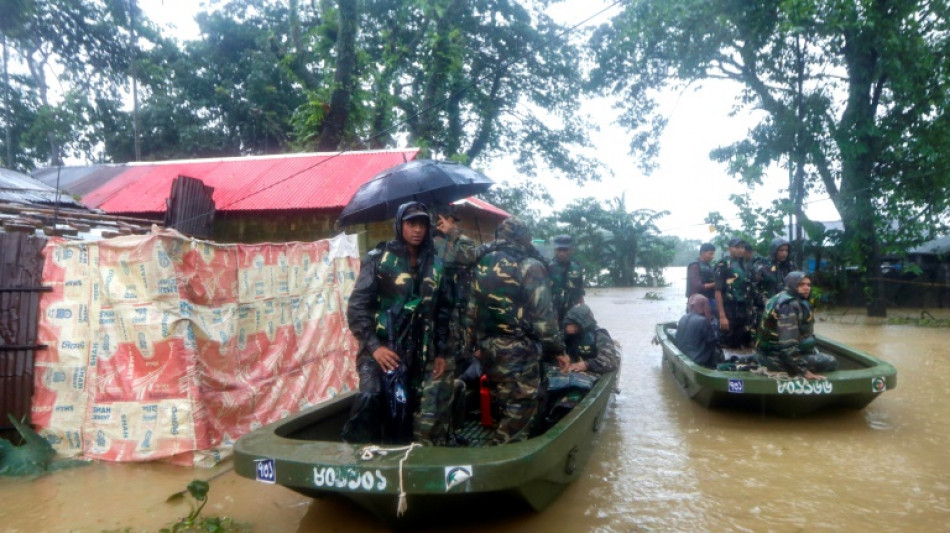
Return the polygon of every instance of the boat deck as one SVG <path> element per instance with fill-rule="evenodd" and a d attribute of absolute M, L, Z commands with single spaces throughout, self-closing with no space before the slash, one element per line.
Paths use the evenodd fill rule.
<path fill-rule="evenodd" d="M 489 446 L 491 437 L 493 433 L 493 428 L 483 426 L 479 420 L 468 418 L 463 425 L 455 431 L 455 435 L 463 440 L 466 446 L 475 447 L 482 447 Z"/>

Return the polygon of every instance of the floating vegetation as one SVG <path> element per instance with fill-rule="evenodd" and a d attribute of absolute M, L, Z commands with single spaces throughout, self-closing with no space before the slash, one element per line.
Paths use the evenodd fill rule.
<path fill-rule="evenodd" d="M 950 327 L 950 318 L 937 318 L 926 311 L 922 311 L 920 317 L 892 317 L 888 318 L 888 324 L 893 325 L 911 325 L 919 327 L 944 328 Z"/>
<path fill-rule="evenodd" d="M 210 488 L 209 482 L 195 479 L 187 485 L 187 492 L 193 501 L 189 501 L 192 511 L 188 516 L 181 518 L 169 527 L 160 529 L 160 533 L 180 533 L 195 532 L 218 533 L 246 533 L 252 531 L 249 524 L 234 522 L 231 518 L 211 516 L 201 517 L 200 513 L 207 502 Z"/>
<path fill-rule="evenodd" d="M 664 300 L 663 296 L 657 292 L 653 291 L 649 291 L 644 295 L 643 299 L 655 301 Z"/>

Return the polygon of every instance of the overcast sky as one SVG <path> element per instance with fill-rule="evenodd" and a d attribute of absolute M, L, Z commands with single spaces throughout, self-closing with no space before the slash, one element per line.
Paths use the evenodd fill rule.
<path fill-rule="evenodd" d="M 729 116 L 739 88 L 725 81 L 713 81 L 696 88 L 663 96 L 662 111 L 669 121 L 662 138 L 657 170 L 647 177 L 640 172 L 634 159 L 628 154 L 630 135 L 612 122 L 617 113 L 605 101 L 591 101 L 584 106 L 601 130 L 592 134 L 597 156 L 614 174 L 600 182 L 584 184 L 583 188 L 564 182 L 548 183 L 559 209 L 577 198 L 593 196 L 604 200 L 626 194 L 626 204 L 630 210 L 643 208 L 671 211 L 670 215 L 660 220 L 658 226 L 667 234 L 704 240 L 714 237 L 702 221 L 709 211 L 720 211 L 727 219 L 736 217 L 737 211 L 729 200 L 730 195 L 746 192 L 736 179 L 727 174 L 724 166 L 709 160 L 709 150 L 742 139 L 756 118 L 748 113 Z M 183 40 L 196 39 L 199 32 L 192 15 L 199 10 L 200 2 L 172 0 L 138 0 L 139 6 L 159 26 L 174 27 L 173 33 Z M 552 7 L 549 13 L 563 24 L 574 25 L 597 13 L 612 2 L 597 0 L 568 0 Z M 766 206 L 775 198 L 787 196 L 788 174 L 780 169 L 773 169 L 764 185 L 752 193 L 757 205 Z M 820 196 L 809 199 L 806 212 L 814 220 L 837 220 L 838 216 L 830 201 Z M 497 181 L 510 179 L 513 174 L 512 165 L 502 162 L 492 165 L 487 174 Z M 588 24 L 598 25 L 606 22 L 615 9 L 594 18 Z"/>

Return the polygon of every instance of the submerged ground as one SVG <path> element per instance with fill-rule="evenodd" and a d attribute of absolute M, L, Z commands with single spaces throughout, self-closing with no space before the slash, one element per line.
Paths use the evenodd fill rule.
<path fill-rule="evenodd" d="M 673 285 L 662 289 L 590 290 L 587 299 L 600 323 L 623 345 L 624 359 L 619 394 L 613 399 L 593 457 L 581 478 L 547 511 L 492 518 L 490 510 L 472 509 L 472 515 L 431 530 L 494 531 L 833 531 L 856 530 L 893 531 L 942 531 L 950 518 L 950 467 L 945 450 L 950 439 L 948 380 L 950 373 L 950 329 L 895 325 L 864 317 L 859 309 L 819 309 L 816 331 L 891 362 L 898 368 L 898 388 L 886 392 L 863 411 L 831 411 L 796 421 L 751 413 L 706 410 L 685 398 L 662 371 L 660 347 L 651 344 L 655 323 L 677 319 L 684 306 L 682 268 L 669 273 Z M 211 479 L 210 501 L 203 514 L 226 516 L 251 524 L 255 532 L 386 531 L 357 508 L 336 500 L 311 500 L 278 486 L 264 485 L 236 476 L 227 462 L 212 470 L 194 470 L 158 464 L 95 464 L 30 480 L 0 478 L 0 532 L 100 532 L 105 530 L 156 531 L 189 512 L 187 503 L 164 501 L 194 478 Z M 919 316 L 920 310 L 891 310 L 891 316 Z M 662 300 L 645 299 L 648 292 L 656 293 Z M 950 316 L 938 310 L 930 310 L 935 316 Z"/>

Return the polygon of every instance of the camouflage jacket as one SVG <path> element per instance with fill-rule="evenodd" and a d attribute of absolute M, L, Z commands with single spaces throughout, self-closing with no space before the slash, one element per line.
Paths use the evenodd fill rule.
<path fill-rule="evenodd" d="M 379 347 L 385 345 L 400 354 L 410 366 L 416 362 L 424 363 L 430 356 L 445 357 L 449 317 L 452 301 L 442 282 L 442 263 L 431 247 L 422 248 L 418 259 L 419 271 L 413 276 L 410 271 L 409 252 L 405 243 L 394 239 L 369 252 L 362 262 L 360 271 L 348 302 L 347 317 L 349 329 L 360 343 L 361 354 L 370 355 Z M 390 341 L 390 335 L 395 340 L 394 347 Z M 397 322 L 394 329 L 391 319 Z"/>
<path fill-rule="evenodd" d="M 619 368 L 620 362 L 619 351 L 606 329 L 598 327 L 592 313 L 587 305 L 581 304 L 570 309 L 565 318 L 565 322 L 573 322 L 581 328 L 581 332 L 575 335 L 565 335 L 565 348 L 572 362 L 586 361 L 589 371 L 599 373 L 609 372 Z"/>
<path fill-rule="evenodd" d="M 491 251 L 485 254 L 475 266 L 471 294 L 465 319 L 466 337 L 470 350 L 476 349 L 484 339 L 495 337 L 527 337 L 540 342 L 544 354 L 558 354 L 563 352 L 563 343 L 552 304 L 551 293 L 547 271 L 543 263 L 534 257 L 532 253 L 516 243 L 496 239 L 490 247 Z"/>
<path fill-rule="evenodd" d="M 789 372 L 802 373 L 807 370 L 803 356 L 813 353 L 815 344 L 814 333 L 814 316 L 806 299 L 791 294 L 786 290 L 769 299 L 765 307 L 765 314 L 758 332 L 755 347 L 760 355 L 774 359 L 778 364 Z"/>
<path fill-rule="evenodd" d="M 723 299 L 727 302 L 748 302 L 750 291 L 750 281 L 744 263 L 742 259 L 729 257 L 721 260 L 716 264 L 715 273 L 716 291 L 721 292 Z"/>
<path fill-rule="evenodd" d="M 553 304 L 555 308 L 559 325 L 562 323 L 568 310 L 582 302 L 585 294 L 584 287 L 584 270 L 576 261 L 570 261 L 565 264 L 554 260 L 547 266 L 552 290 Z"/>
<path fill-rule="evenodd" d="M 758 308 L 763 309 L 769 299 L 783 290 L 785 277 L 792 271 L 798 270 L 797 266 L 791 261 L 786 261 L 780 262 L 773 260 L 764 259 L 755 263 L 752 267 L 750 275 L 751 289 L 755 303 Z"/>
<path fill-rule="evenodd" d="M 459 228 L 455 227 L 447 234 L 437 233 L 434 239 L 436 254 L 441 260 L 444 268 L 444 279 L 451 284 L 456 306 L 463 308 L 466 306 L 468 292 L 471 281 L 471 268 L 479 258 L 480 251 L 478 246 L 474 241 L 463 234 Z"/>

